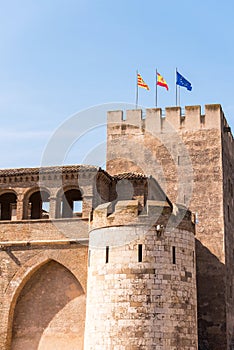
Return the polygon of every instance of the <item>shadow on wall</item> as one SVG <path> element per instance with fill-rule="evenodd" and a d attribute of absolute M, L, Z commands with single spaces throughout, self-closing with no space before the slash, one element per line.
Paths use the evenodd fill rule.
<path fill-rule="evenodd" d="M 73 274 L 66 268 L 60 264 L 54 261 L 50 261 L 39 269 L 34 274 L 24 287 L 19 295 L 15 309 L 13 322 L 11 350 L 52 350 L 57 349 L 70 350 L 72 349 L 83 350 L 83 343 L 85 316 L 85 297 L 84 292 L 80 284 Z"/>
<path fill-rule="evenodd" d="M 225 296 L 225 265 L 218 260 L 216 256 L 211 253 L 200 241 L 196 239 L 197 276 L 198 309 L 198 328 L 199 350 L 226 350 L 226 319 Z"/>

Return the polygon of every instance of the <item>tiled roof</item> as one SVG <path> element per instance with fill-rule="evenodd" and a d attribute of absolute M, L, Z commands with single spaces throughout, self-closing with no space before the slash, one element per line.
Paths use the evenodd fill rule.
<path fill-rule="evenodd" d="M 0 177 L 11 176 L 36 175 L 42 174 L 59 173 L 70 173 L 74 172 L 93 171 L 101 171 L 101 168 L 95 166 L 85 165 L 68 165 L 66 166 L 58 166 L 30 168 L 25 168 L 5 169 L 0 169 Z"/>
<path fill-rule="evenodd" d="M 66 165 L 64 166 L 54 166 L 46 167 L 26 168 L 4 169 L 0 169 L 0 177 L 18 176 L 31 175 L 50 174 L 54 174 L 80 172 L 96 172 L 101 173 L 107 177 L 112 180 L 131 179 L 147 179 L 146 175 L 140 173 L 128 172 L 119 174 L 112 176 L 107 172 L 99 167 L 95 166 L 87 165 Z"/>
<path fill-rule="evenodd" d="M 117 180 L 126 179 L 145 179 L 149 178 L 144 174 L 140 173 L 129 172 L 125 172 L 127 173 L 121 173 L 113 176 L 113 178 Z"/>

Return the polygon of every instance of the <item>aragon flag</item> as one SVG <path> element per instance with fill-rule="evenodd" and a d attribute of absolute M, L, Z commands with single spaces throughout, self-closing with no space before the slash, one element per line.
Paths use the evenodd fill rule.
<path fill-rule="evenodd" d="M 140 74 L 138 72 L 137 77 L 137 84 L 138 86 L 147 90 L 149 90 L 149 87 L 144 81 Z"/>
<path fill-rule="evenodd" d="M 164 87 L 168 90 L 168 88 L 169 90 L 168 85 L 163 77 L 157 72 L 157 85 Z"/>

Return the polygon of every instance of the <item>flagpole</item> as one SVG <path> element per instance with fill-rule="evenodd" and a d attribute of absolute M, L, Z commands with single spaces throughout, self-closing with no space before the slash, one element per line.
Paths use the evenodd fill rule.
<path fill-rule="evenodd" d="M 179 91 L 178 95 L 179 101 L 179 107 L 180 105 L 180 86 L 178 86 Z"/>
<path fill-rule="evenodd" d="M 156 70 L 156 88 L 155 92 L 156 90 L 155 97 L 155 105 L 157 108 L 157 68 Z"/>
<path fill-rule="evenodd" d="M 138 69 L 136 72 L 136 110 L 138 107 Z"/>
<path fill-rule="evenodd" d="M 177 105 L 177 82 L 176 84 L 177 80 L 177 67 L 176 69 L 176 78 L 175 82 L 176 86 L 176 107 Z"/>

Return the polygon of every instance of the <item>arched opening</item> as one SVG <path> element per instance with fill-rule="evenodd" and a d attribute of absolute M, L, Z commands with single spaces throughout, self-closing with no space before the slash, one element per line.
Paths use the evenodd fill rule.
<path fill-rule="evenodd" d="M 17 197 L 15 193 L 9 192 L 1 195 L 0 196 L 0 220 L 16 220 L 16 209 Z"/>
<path fill-rule="evenodd" d="M 12 333 L 11 350 L 52 350 L 57 349 L 70 350 L 74 349 L 83 350 L 83 344 L 85 317 L 85 296 L 81 285 L 74 275 L 64 266 L 52 260 L 41 267 L 33 274 L 20 293 L 16 303 L 13 320 Z"/>
<path fill-rule="evenodd" d="M 49 217 L 49 196 L 50 196 L 48 192 L 43 190 L 44 191 L 39 191 L 35 192 L 29 197 L 28 214 L 28 218 L 31 219 L 48 219 Z"/>
<path fill-rule="evenodd" d="M 60 207 L 59 213 L 58 213 L 57 217 L 68 218 L 77 217 L 82 216 L 82 207 L 83 201 L 81 191 L 77 189 L 72 189 L 65 191 L 61 198 Z"/>

